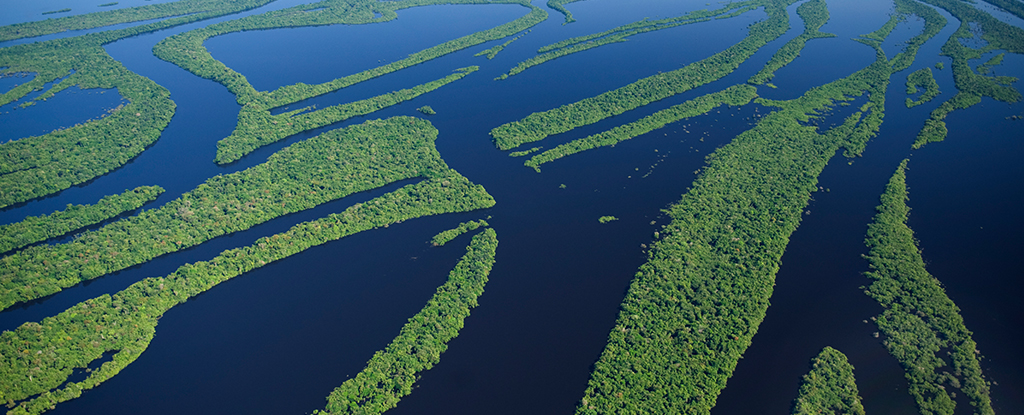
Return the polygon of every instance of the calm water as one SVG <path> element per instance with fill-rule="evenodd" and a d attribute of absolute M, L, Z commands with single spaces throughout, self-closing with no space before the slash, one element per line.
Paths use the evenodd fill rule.
<path fill-rule="evenodd" d="M 505 40 L 491 42 L 315 99 L 322 106 L 359 99 L 437 79 L 462 66 L 481 65 L 479 72 L 406 103 L 329 128 L 397 115 L 418 115 L 414 108 L 430 104 L 439 114 L 428 118 L 440 131 L 437 147 L 449 165 L 488 189 L 499 203 L 487 211 L 419 219 L 333 242 L 229 281 L 166 313 L 148 350 L 121 374 L 51 413 L 308 413 L 323 406 L 328 392 L 361 369 L 373 352 L 384 347 L 445 279 L 469 240 L 463 237 L 440 249 L 425 244 L 432 235 L 463 221 L 488 217 L 500 237 L 499 257 L 480 303 L 436 368 L 424 373 L 414 393 L 404 399 L 394 413 L 571 413 L 581 395 L 633 273 L 646 258 L 642 247 L 667 220 L 659 212 L 685 192 L 705 156 L 746 129 L 763 107 L 724 108 L 608 148 L 594 150 L 544 165 L 541 175 L 493 147 L 487 132 L 495 126 L 702 59 L 743 39 L 748 25 L 766 16 L 760 9 L 739 17 L 634 36 L 631 40 L 552 61 L 500 82 L 491 80 L 545 45 L 569 37 L 602 31 L 646 17 L 663 18 L 706 7 L 703 2 L 590 0 L 569 5 L 578 22 L 564 26 L 557 12 L 491 60 L 471 55 Z M 910 156 L 911 222 L 931 271 L 958 305 L 981 350 L 997 413 L 1024 413 L 1020 328 L 1024 320 L 1012 296 L 1022 288 L 1014 259 L 1024 225 L 1016 214 L 1022 201 L 1020 122 L 1006 120 L 1024 107 L 991 101 L 949 117 L 950 138 L 912 152 L 909 147 L 927 114 L 954 92 L 948 59 L 937 53 L 955 27 L 951 25 L 923 48 L 914 67 L 891 78 L 885 123 L 862 157 L 850 164 L 839 154 L 821 175 L 821 187 L 787 250 L 766 319 L 715 409 L 715 414 L 786 413 L 812 357 L 828 344 L 850 356 L 869 413 L 916 414 L 900 369 L 863 321 L 878 313 L 880 308 L 857 287 L 866 284 L 863 237 L 884 185 L 900 161 Z M 274 30 L 233 34 L 207 41 L 210 52 L 264 90 L 297 82 L 322 82 L 395 60 L 433 44 L 508 22 L 528 12 L 518 5 L 422 7 L 400 11 L 398 19 L 384 24 Z M 158 142 L 128 165 L 106 176 L 48 198 L 0 211 L 1 224 L 142 185 L 157 184 L 169 189 L 152 207 L 169 201 L 213 175 L 234 172 L 262 162 L 272 153 L 311 134 L 292 137 L 223 168 L 212 164 L 216 142 L 233 130 L 238 107 L 226 89 L 153 57 L 150 48 L 164 37 L 208 24 L 204 22 L 107 44 L 109 54 L 170 90 L 178 112 Z M 874 60 L 871 50 L 849 38 L 873 31 L 888 19 L 891 3 L 879 1 L 830 3 L 832 19 L 822 30 L 839 36 L 811 41 L 798 60 L 779 72 L 774 82 L 780 89 L 758 88 L 764 96 L 784 99 L 862 68 Z M 392 190 L 393 186 L 340 200 L 126 270 L 17 309 L 0 312 L 0 330 L 53 315 L 82 300 L 121 289 L 146 276 L 164 275 L 184 263 L 197 261 Z M 793 5 L 790 31 L 721 81 L 537 144 L 546 148 L 631 121 L 680 102 L 745 81 L 783 44 L 803 30 Z M 907 110 L 903 105 L 906 73 L 943 61 L 948 69 L 934 72 L 944 93 L 934 102 Z M 77 120 L 108 104 L 81 92 L 86 101 L 74 106 L 52 100 L 38 106 Z M 1012 55 L 993 71 L 1000 75 L 1024 76 L 1024 60 Z M 922 26 L 913 20 L 898 28 L 886 54 Z M 598 216 L 615 215 L 621 220 L 600 226 Z M 247 15 L 302 2 L 275 3 Z M 5 127 L 20 109 L 0 117 Z"/>

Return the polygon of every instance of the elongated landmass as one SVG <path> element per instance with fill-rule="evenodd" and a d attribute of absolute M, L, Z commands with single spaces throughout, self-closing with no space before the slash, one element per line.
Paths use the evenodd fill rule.
<path fill-rule="evenodd" d="M 834 34 L 820 32 L 820 28 L 827 22 L 830 16 L 824 0 L 810 0 L 797 7 L 797 13 L 803 21 L 805 27 L 804 32 L 788 42 L 779 49 L 765 66 L 756 74 L 751 77 L 748 82 L 755 85 L 762 85 L 771 81 L 776 71 L 789 64 L 799 56 L 807 41 L 818 38 L 836 37 Z"/>
<path fill-rule="evenodd" d="M 565 16 L 565 20 L 564 24 L 572 23 L 576 21 L 573 17 L 571 12 L 567 10 L 563 5 L 566 4 L 584 0 L 547 0 L 547 6 L 561 13 Z"/>
<path fill-rule="evenodd" d="M 33 91 L 40 91 L 49 83 L 61 80 L 30 102 L 43 101 L 70 87 L 115 89 L 128 103 L 104 118 L 34 137 L 26 137 L 0 144 L 0 208 L 55 193 L 105 174 L 125 164 L 155 142 L 174 114 L 175 107 L 167 90 L 148 79 L 130 71 L 107 54 L 102 45 L 128 37 L 250 9 L 265 4 L 268 0 L 245 0 L 223 4 L 208 11 L 171 18 L 145 25 L 29 44 L 0 48 L 0 75 L 20 73 L 35 73 L 35 78 L 0 95 L 0 106 L 16 101 Z M 87 19 L 90 14 L 67 19 Z M 99 14 L 120 12 L 108 11 Z"/>
<path fill-rule="evenodd" d="M 510 45 L 513 42 L 517 40 L 526 33 L 523 33 L 512 38 L 503 43 L 477 53 L 473 56 L 485 56 L 488 60 L 492 59 L 506 47 Z"/>
<path fill-rule="evenodd" d="M 797 398 L 794 403 L 792 414 L 797 415 L 866 415 L 861 401 L 853 372 L 854 368 L 843 353 L 831 347 L 825 347 L 819 355 L 813 359 L 811 371 L 803 377 Z"/>
<path fill-rule="evenodd" d="M 0 259 L 0 309 L 54 293 L 81 282 L 146 262 L 158 256 L 200 244 L 215 237 L 243 230 L 277 217 L 311 208 L 320 204 L 403 180 L 447 175 L 449 170 L 433 145 L 438 131 L 426 121 L 407 117 L 396 117 L 334 130 L 288 147 L 269 157 L 267 162 L 236 173 L 214 177 L 178 198 L 162 206 L 82 234 L 72 242 L 53 246 L 34 246 Z"/>
<path fill-rule="evenodd" d="M 746 38 L 735 45 L 706 59 L 690 64 L 681 69 L 644 78 L 624 87 L 540 113 L 534 113 L 521 120 L 505 124 L 491 130 L 491 135 L 497 147 L 503 150 L 507 150 L 582 126 L 592 124 L 604 119 L 692 89 L 720 79 L 733 71 L 761 47 L 785 33 L 789 26 L 786 7 L 793 0 L 772 0 L 765 7 L 770 18 L 752 25 Z"/>
<path fill-rule="evenodd" d="M 558 58 L 609 44 L 623 42 L 633 35 L 676 27 L 683 25 L 710 21 L 714 17 L 722 18 L 733 17 L 747 11 L 753 10 L 758 4 L 767 3 L 773 0 L 752 0 L 738 3 L 730 3 L 724 7 L 714 11 L 700 10 L 684 14 L 683 16 L 656 20 L 643 20 L 614 28 L 607 31 L 589 35 L 571 38 L 542 47 L 538 50 L 539 55 L 521 62 L 504 74 L 494 79 L 503 80 L 520 73 L 530 68 Z"/>
<path fill-rule="evenodd" d="M 869 226 L 865 242 L 869 248 L 868 259 L 872 271 L 864 274 L 873 281 L 865 292 L 884 306 L 884 311 L 876 319 L 879 328 L 885 335 L 884 346 L 904 367 L 910 393 L 915 399 L 922 414 L 953 415 L 956 404 L 953 394 L 962 394 L 970 400 L 972 414 L 993 415 L 988 381 L 983 378 L 977 354 L 977 346 L 965 325 L 958 308 L 946 294 L 939 281 L 928 273 L 913 232 L 906 224 L 910 212 L 906 187 L 905 159 L 890 180 L 882 196 L 877 215 Z"/>
<path fill-rule="evenodd" d="M 265 145 L 269 141 L 254 135 L 263 130 L 267 120 L 288 123 L 286 115 L 271 116 L 270 110 L 336 91 L 354 84 L 381 76 L 486 42 L 503 38 L 527 29 L 546 19 L 547 13 L 524 0 L 509 0 L 498 2 L 483 0 L 418 0 L 395 2 L 386 2 L 363 0 L 355 3 L 339 0 L 325 0 L 317 3 L 308 4 L 216 24 L 170 37 L 157 44 L 153 50 L 157 56 L 197 75 L 221 83 L 236 96 L 237 103 L 244 105 L 240 112 L 238 125 L 230 140 L 246 142 L 247 146 L 219 145 L 215 162 L 222 164 L 233 162 L 245 155 L 253 144 Z M 509 23 L 446 42 L 409 55 L 404 59 L 317 85 L 297 84 L 285 86 L 266 92 L 257 91 L 242 74 L 236 72 L 212 57 L 203 44 L 209 38 L 239 31 L 334 24 L 357 24 L 388 21 L 397 17 L 396 10 L 433 4 L 518 4 L 531 9 L 530 13 Z M 392 99 L 377 96 L 376 101 Z"/>
<path fill-rule="evenodd" d="M 476 221 L 471 221 L 462 223 L 456 228 L 444 231 L 434 236 L 430 242 L 435 246 L 442 246 L 460 236 L 466 233 L 477 229 L 481 227 L 487 227 L 491 226 L 483 219 Z"/>
<path fill-rule="evenodd" d="M 142 186 L 125 192 L 121 194 L 105 196 L 94 205 L 68 205 L 65 210 L 46 215 L 26 218 L 20 222 L 0 226 L 0 254 L 5 252 L 66 234 L 73 231 L 92 225 L 117 216 L 123 213 L 137 209 L 154 200 L 165 190 L 158 186 Z"/>
<path fill-rule="evenodd" d="M 305 112 L 308 107 L 277 115 L 272 115 L 266 111 L 256 111 L 251 107 L 244 107 L 238 116 L 246 121 L 239 123 L 231 135 L 217 142 L 217 155 L 215 161 L 222 164 L 237 160 L 259 148 L 284 139 L 295 134 L 371 113 L 412 99 L 460 79 L 473 72 L 478 71 L 478 66 L 457 69 L 454 73 L 443 78 L 408 89 L 395 91 L 374 97 L 349 103 L 336 105 L 310 112 Z"/>
<path fill-rule="evenodd" d="M 934 110 L 919 133 L 912 148 L 917 149 L 929 143 L 943 141 L 948 133 L 945 118 L 955 110 L 968 108 L 981 102 L 984 96 L 1003 102 L 1014 103 L 1021 99 L 1021 93 L 1010 85 L 1018 79 L 1004 76 L 987 76 L 973 72 L 968 61 L 975 59 L 980 59 L 984 53 L 994 50 L 1004 50 L 1011 53 L 1024 54 L 1024 29 L 1007 24 L 968 4 L 953 0 L 919 0 L 944 9 L 960 21 L 960 26 L 943 46 L 941 55 L 951 57 L 954 80 L 954 84 L 958 91 L 954 96 Z M 981 27 L 981 39 L 986 40 L 986 45 L 979 50 L 964 45 L 960 40 L 974 38 L 972 27 Z"/>
<path fill-rule="evenodd" d="M 471 309 L 478 305 L 477 298 L 482 294 L 494 261 L 498 241 L 494 229 L 486 229 L 472 238 L 466 253 L 449 275 L 448 281 L 440 287 L 424 308 L 409 320 L 402 328 L 398 336 L 384 349 L 375 353 L 363 370 L 334 390 L 327 398 L 328 402 L 325 411 L 315 411 L 314 414 L 380 414 L 396 406 L 401 398 L 411 393 L 419 373 L 430 369 L 440 361 L 440 355 L 446 351 L 448 342 L 458 336 Z"/>
<path fill-rule="evenodd" d="M 177 1 L 94 13 L 13 24 L 0 27 L 0 42 L 70 31 L 90 29 L 117 24 L 137 22 L 146 20 L 196 14 L 213 13 L 217 14 L 232 13 L 265 5 L 273 0 L 245 1 L 245 2 L 214 0 L 177 0 Z M 70 8 L 42 14 L 48 14 L 72 11 Z M 114 2 L 99 5 L 103 7 L 119 4 Z M 237 8 L 241 4 L 245 4 L 243 9 Z"/>
<path fill-rule="evenodd" d="M 539 172 L 541 164 L 553 161 L 573 154 L 600 147 L 611 146 L 663 127 L 668 124 L 699 115 L 705 114 L 711 110 L 722 105 L 739 106 L 747 104 L 757 96 L 755 87 L 747 85 L 736 85 L 725 90 L 703 96 L 654 113 L 637 121 L 616 127 L 610 130 L 566 143 L 532 157 L 523 164 L 532 167 Z"/>
<path fill-rule="evenodd" d="M 896 62 L 912 62 L 916 47 L 935 34 L 928 31 L 913 38 L 907 48 L 890 61 L 876 43 L 876 62 L 852 75 L 807 91 L 802 97 L 788 101 L 757 100 L 760 104 L 779 108 L 708 157 L 708 163 L 683 198 L 666 211 L 672 220 L 650 251 L 631 284 L 605 348 L 594 367 L 588 386 L 577 408 L 577 414 L 636 413 L 708 414 L 765 316 L 782 255 L 817 184 L 817 177 L 840 147 L 852 155 L 859 154 L 879 129 L 884 115 L 885 93 Z M 838 125 L 822 133 L 806 122 L 844 102 L 869 93 L 868 102 Z"/>
<path fill-rule="evenodd" d="M 926 67 L 907 75 L 907 95 L 917 94 L 919 92 L 918 88 L 923 88 L 925 89 L 921 96 L 916 101 L 910 98 L 906 98 L 906 107 L 911 108 L 929 102 L 940 94 L 939 86 L 934 78 L 930 68 Z"/>
<path fill-rule="evenodd" d="M 464 212 L 493 206 L 494 200 L 485 190 L 448 168 L 418 183 L 405 186 L 365 203 L 353 205 L 344 211 L 321 219 L 300 223 L 283 233 L 261 238 L 249 246 L 225 251 L 211 260 L 187 264 L 167 276 L 142 280 L 113 295 L 105 295 L 82 302 L 55 316 L 47 318 L 38 323 L 28 322 L 14 330 L 0 333 L 0 396 L 14 405 L 9 415 L 38 414 L 71 399 L 113 377 L 142 354 L 153 339 L 159 318 L 168 310 L 220 283 L 272 262 L 301 252 L 311 247 L 370 229 L 384 227 L 414 218 L 445 213 Z M 66 382 L 74 369 L 84 369 L 92 362 L 111 352 L 114 356 L 80 382 Z"/>

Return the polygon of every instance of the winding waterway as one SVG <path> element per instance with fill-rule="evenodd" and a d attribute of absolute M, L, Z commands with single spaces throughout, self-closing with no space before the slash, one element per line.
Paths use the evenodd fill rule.
<path fill-rule="evenodd" d="M 465 236 L 439 249 L 427 244 L 432 235 L 468 220 L 487 218 L 502 242 L 484 295 L 437 366 L 423 374 L 414 391 L 390 412 L 473 414 L 572 413 L 616 317 L 623 295 L 660 226 L 669 222 L 660 212 L 686 192 L 709 155 L 772 109 L 755 104 L 720 108 L 610 147 L 588 151 L 544 165 L 540 175 L 495 147 L 487 134 L 493 127 L 700 60 L 741 40 L 749 25 L 766 17 L 761 9 L 730 18 L 637 35 L 629 40 L 547 62 L 501 82 L 492 80 L 546 44 L 648 18 L 664 18 L 707 7 L 704 2 L 591 0 L 567 5 L 578 22 L 566 25 L 556 12 L 490 60 L 472 55 L 505 40 L 488 42 L 300 104 L 324 106 L 361 99 L 440 78 L 463 66 L 480 65 L 481 71 L 413 100 L 267 146 L 226 167 L 213 164 L 217 141 L 233 131 L 239 106 L 227 89 L 152 56 L 152 47 L 165 37 L 220 21 L 305 3 L 287 0 L 244 13 L 117 41 L 104 47 L 125 66 L 169 89 L 178 110 L 158 142 L 119 170 L 53 196 L 0 210 L 0 223 L 9 223 L 143 185 L 160 185 L 168 191 L 144 209 L 160 206 L 212 177 L 257 165 L 279 149 L 325 130 L 398 115 L 420 116 L 415 108 L 430 104 L 438 113 L 427 118 L 440 132 L 436 146 L 448 165 L 492 193 L 498 205 L 485 211 L 423 218 L 331 242 L 233 279 L 169 311 L 160 321 L 154 341 L 141 357 L 112 379 L 53 410 L 52 414 L 307 413 L 322 407 L 329 392 L 359 370 L 432 295 L 465 250 Z M 991 101 L 949 116 L 950 137 L 911 152 L 910 146 L 929 112 L 955 93 L 948 59 L 938 53 L 959 22 L 940 10 L 951 23 L 922 48 L 914 65 L 890 79 L 884 124 L 862 156 L 849 160 L 837 153 L 820 177 L 820 187 L 786 250 L 766 318 L 714 409 L 714 414 L 787 413 L 811 358 L 825 346 L 836 347 L 851 359 L 867 413 L 917 414 L 898 363 L 886 352 L 869 321 L 881 308 L 858 288 L 866 284 L 863 236 L 885 184 L 901 160 L 909 157 L 910 221 L 932 274 L 941 281 L 979 343 L 996 413 L 1024 413 L 1024 362 L 1017 351 L 1024 346 L 1024 315 L 1014 298 L 1023 289 L 1016 259 L 1024 224 L 1018 213 L 1024 200 L 1021 130 L 1024 105 Z M 297 82 L 316 83 L 368 69 L 438 43 L 517 19 L 529 10 L 515 5 L 424 6 L 398 11 L 398 20 L 380 24 L 240 32 L 207 41 L 211 54 L 244 75 L 261 91 Z M 890 1 L 828 1 L 832 19 L 821 30 L 838 37 L 810 40 L 801 56 L 758 93 L 773 99 L 792 99 L 810 88 L 857 71 L 874 61 L 872 50 L 850 38 L 877 30 L 889 17 Z M 50 297 L 0 312 L 0 330 L 53 315 L 82 300 L 117 291 L 145 277 L 166 275 L 182 264 L 198 261 L 396 189 L 400 183 L 293 214 L 66 290 Z M 636 120 L 669 106 L 740 83 L 756 73 L 780 46 L 804 30 L 794 6 L 789 7 L 791 29 L 720 81 L 534 144 L 547 148 Z M 931 66 L 943 95 L 911 110 L 904 106 L 906 74 Z M 51 100 L 37 105 L 72 120 L 96 117 L 96 109 L 116 104 L 79 92 L 74 101 Z M 921 29 L 919 21 L 902 22 L 884 47 L 887 53 Z M 1024 77 L 1024 58 L 1008 54 L 996 74 Z M 29 107 L 0 115 L 2 125 Z M 607 214 L 620 220 L 601 225 L 596 219 Z"/>

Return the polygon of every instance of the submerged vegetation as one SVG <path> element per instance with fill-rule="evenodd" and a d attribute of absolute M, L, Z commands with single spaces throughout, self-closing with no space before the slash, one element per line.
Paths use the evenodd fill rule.
<path fill-rule="evenodd" d="M 907 80 L 907 94 L 910 95 L 916 94 L 920 91 L 916 88 L 920 87 L 925 89 L 924 93 L 915 101 L 910 98 L 906 98 L 906 107 L 911 108 L 929 102 L 934 98 L 940 94 L 939 87 L 929 67 L 925 67 L 908 75 Z"/>
<path fill-rule="evenodd" d="M 848 361 L 844 354 L 831 347 L 825 347 L 819 355 L 814 358 L 811 371 L 803 377 L 798 396 L 794 403 L 793 415 L 864 415 L 865 411 L 861 403 L 853 372 L 854 368 Z"/>
<path fill-rule="evenodd" d="M 487 229 L 474 237 L 467 248 L 467 252 L 451 272 L 448 281 L 440 287 L 424 308 L 409 320 L 402 328 L 398 336 L 384 349 L 375 353 L 362 371 L 330 393 L 325 411 L 315 411 L 314 414 L 380 414 L 396 406 L 401 398 L 411 393 L 420 372 L 430 369 L 440 361 L 440 355 L 446 351 L 448 342 L 458 336 L 471 309 L 478 305 L 477 298 L 482 294 L 494 261 L 498 241 L 494 230 Z"/>
<path fill-rule="evenodd" d="M 65 210 L 46 215 L 26 218 L 20 222 L 6 225 L 0 225 L 0 254 L 5 252 L 62 235 L 110 219 L 126 212 L 134 210 L 154 200 L 165 190 L 158 186 L 142 186 L 117 195 L 110 195 L 103 198 L 94 205 L 79 205 L 73 206 L 69 204 Z"/>
<path fill-rule="evenodd" d="M 954 413 L 956 391 L 963 393 L 969 400 L 974 414 L 985 415 L 993 414 L 988 381 L 984 379 L 977 354 L 977 346 L 965 325 L 958 308 L 946 294 L 939 281 L 928 273 L 912 231 L 906 224 L 910 211 L 907 206 L 906 171 L 907 160 L 904 160 L 890 180 L 882 196 L 877 215 L 869 226 L 865 242 L 869 248 L 868 259 L 872 270 L 865 275 L 873 281 L 865 292 L 884 306 L 884 311 L 875 320 L 885 337 L 884 345 L 903 366 L 909 385 L 909 391 L 916 401 L 921 413 L 950 415 Z"/>

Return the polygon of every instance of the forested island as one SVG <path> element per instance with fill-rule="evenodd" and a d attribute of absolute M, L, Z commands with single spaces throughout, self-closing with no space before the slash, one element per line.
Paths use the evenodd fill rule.
<path fill-rule="evenodd" d="M 751 0 L 716 3 L 615 4 L 604 0 L 327 0 L 282 4 L 274 0 L 181 0 L 135 7 L 102 4 L 32 13 L 37 20 L 0 26 L 0 123 L 35 110 L 71 111 L 58 100 L 76 88 L 116 92 L 123 102 L 100 117 L 0 143 L 0 396 L 9 415 L 87 411 L 103 404 L 111 411 L 145 411 L 105 396 L 128 382 L 148 391 L 182 379 L 163 376 L 155 357 L 179 347 L 198 356 L 227 343 L 252 364 L 212 376 L 228 397 L 232 376 L 260 379 L 272 393 L 241 385 L 253 399 L 276 399 L 285 412 L 327 414 L 441 411 L 710 414 L 732 386 L 757 347 L 792 334 L 794 347 L 778 360 L 789 389 L 777 396 L 792 414 L 905 412 L 895 390 L 921 414 L 1008 413 L 1024 405 L 1007 391 L 1022 384 L 1007 354 L 1018 340 L 995 335 L 980 293 L 940 283 L 966 277 L 932 264 L 928 239 L 910 229 L 960 228 L 961 223 L 910 223 L 908 180 L 930 183 L 952 177 L 908 177 L 908 165 L 940 164 L 954 156 L 986 162 L 961 143 L 926 144 L 967 136 L 1018 151 L 1000 123 L 1021 109 L 1017 83 L 1024 52 L 1024 9 L 1016 1 L 884 0 L 863 3 L 872 18 L 850 19 L 846 0 Z M 857 343 L 803 326 L 797 334 L 766 331 L 792 252 L 807 248 L 798 236 L 811 213 L 825 197 L 869 199 L 880 206 L 866 215 L 844 211 L 840 220 L 857 221 L 859 253 L 845 252 L 862 287 L 835 282 L 851 300 L 834 302 L 876 332 Z M 363 42 L 383 48 L 409 39 L 297 38 L 287 29 L 339 25 L 400 25 L 413 9 L 435 28 L 464 25 L 462 10 L 497 8 L 509 11 L 472 17 L 490 22 L 370 64 L 334 62 L 326 83 L 291 83 L 263 92 L 248 81 L 249 69 L 211 55 L 206 41 L 230 34 L 242 43 L 256 30 L 283 37 L 300 53 Z M 244 316 L 261 307 L 288 324 L 259 320 L 259 335 L 242 342 L 215 326 L 228 306 Z M 702 30 L 712 20 L 739 34 L 706 55 L 688 52 L 687 43 L 719 40 L 673 38 L 673 30 Z M 237 404 L 219 396 L 190 409 L 153 407 L 144 410 L 223 411 Z M 330 377 L 296 362 L 324 341 L 331 356 L 313 355 Z M 339 280 L 337 284 L 303 290 L 301 299 L 277 294 L 308 280 Z M 204 386 L 202 363 L 179 360 L 188 376 Z M 117 47 L 145 40 L 145 55 L 126 58 Z M 1017 195 L 1017 170 L 1004 169 L 1004 194 Z M 814 65 L 839 45 L 855 58 Z M 817 279 L 846 274 L 848 265 L 824 264 Z M 978 234 L 993 225 L 974 217 L 957 217 Z M 831 75 L 822 83 L 800 78 L 810 69 Z M 639 49 L 622 62 L 615 67 L 608 55 Z M 875 377 L 859 388 L 853 368 Z M 914 212 L 949 208 L 932 201 Z M 353 302 L 345 312 L 319 306 Z M 425 12 L 440 6 L 458 6 L 458 12 Z M 880 169 L 888 181 L 862 178 Z M 996 360 L 980 352 L 996 342 Z M 287 65 L 286 53 L 264 64 Z M 822 195 L 831 184 L 848 191 Z M 303 320 L 295 310 L 317 308 Z M 222 301 L 222 309 L 196 307 Z"/>

